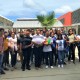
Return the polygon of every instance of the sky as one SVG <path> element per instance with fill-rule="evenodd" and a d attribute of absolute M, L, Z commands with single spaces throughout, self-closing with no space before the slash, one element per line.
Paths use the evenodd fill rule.
<path fill-rule="evenodd" d="M 45 15 L 49 13 L 50 12 L 54 11 L 55 13 L 55 18 L 57 18 L 64 14 L 68 12 L 73 11 L 79 8 L 80 8 L 80 0 L 0 0 L 0 15 L 1 15 L 8 18 L 9 19 L 13 21 L 16 21 L 18 17 L 19 18 L 36 18 L 37 15 L 41 15 L 41 14 Z"/>

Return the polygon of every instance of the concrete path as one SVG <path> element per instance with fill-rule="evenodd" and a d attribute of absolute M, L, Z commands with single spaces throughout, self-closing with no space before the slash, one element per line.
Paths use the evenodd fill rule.
<path fill-rule="evenodd" d="M 78 60 L 76 60 L 76 64 L 73 64 L 71 61 L 70 65 L 68 62 L 67 65 L 64 66 L 64 68 L 60 68 L 54 67 L 53 69 L 47 68 L 49 69 L 45 69 L 45 66 L 43 66 L 43 69 L 35 70 L 34 65 L 33 65 L 31 70 L 29 71 L 27 70 L 23 72 L 23 70 L 22 72 L 20 68 L 21 66 L 19 62 L 17 65 L 17 70 L 11 71 L 11 70 L 6 72 L 6 75 L 0 75 L 0 80 L 80 80 L 80 62 L 79 64 Z"/>

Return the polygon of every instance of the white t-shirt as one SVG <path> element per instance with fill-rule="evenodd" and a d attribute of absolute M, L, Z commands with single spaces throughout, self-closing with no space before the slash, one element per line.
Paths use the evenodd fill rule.
<path fill-rule="evenodd" d="M 33 42 L 37 43 L 38 44 L 42 44 L 40 43 L 44 42 L 44 40 L 45 40 L 43 35 L 34 35 L 32 41 Z"/>
<path fill-rule="evenodd" d="M 58 45 L 58 50 L 64 50 L 64 40 L 56 40 L 56 42 Z"/>
<path fill-rule="evenodd" d="M 30 37 L 33 38 L 33 36 L 34 35 L 30 34 Z"/>
<path fill-rule="evenodd" d="M 78 35 L 77 36 L 80 40 L 80 35 Z"/>
<path fill-rule="evenodd" d="M 52 49 L 51 45 L 46 45 L 48 46 L 44 45 L 43 50 L 43 52 L 48 52 L 52 51 Z M 51 40 L 51 43 L 53 43 L 53 39 L 50 37 L 47 38 Z M 45 38 L 46 40 L 46 37 Z"/>
<path fill-rule="evenodd" d="M 17 52 L 18 47 L 17 49 L 17 38 L 13 38 L 11 37 L 9 38 L 8 38 L 10 46 L 14 51 L 14 47 Z"/>

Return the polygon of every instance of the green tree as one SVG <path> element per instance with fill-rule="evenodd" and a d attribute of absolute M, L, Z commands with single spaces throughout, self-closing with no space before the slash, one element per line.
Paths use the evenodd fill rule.
<path fill-rule="evenodd" d="M 40 22 L 42 26 L 47 28 L 51 28 L 51 27 L 55 22 L 56 21 L 55 18 L 55 14 L 56 13 L 52 12 L 46 15 L 37 15 L 37 18 L 39 22 Z"/>

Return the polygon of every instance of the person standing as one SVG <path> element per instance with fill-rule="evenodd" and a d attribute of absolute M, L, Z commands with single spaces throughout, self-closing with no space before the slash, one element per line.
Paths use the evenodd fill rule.
<path fill-rule="evenodd" d="M 33 37 L 32 42 L 34 45 L 34 50 L 35 62 L 35 68 L 37 69 L 41 68 L 42 57 L 42 53 L 43 47 L 44 36 L 40 34 L 40 29 L 38 29 L 37 28 L 36 33 Z"/>
<path fill-rule="evenodd" d="M 6 31 L 4 34 L 4 45 L 3 43 L 4 49 L 4 53 L 3 62 L 3 66 L 4 70 L 9 70 L 7 67 L 7 66 L 9 63 L 9 55 L 8 42 L 9 42 L 7 37 L 8 35 Z"/>
<path fill-rule="evenodd" d="M 20 31 L 19 38 L 18 36 L 17 41 L 18 51 L 20 58 L 20 59 L 21 65 L 23 60 L 22 52 L 20 52 L 20 44 L 22 39 L 24 38 L 23 31 Z"/>
<path fill-rule="evenodd" d="M 57 36 L 56 45 L 57 52 L 58 56 L 58 65 L 59 69 L 61 66 L 63 68 L 64 61 L 64 57 L 65 53 L 64 52 L 65 47 L 64 44 L 65 46 L 65 41 L 62 37 L 62 35 L 61 34 Z"/>
<path fill-rule="evenodd" d="M 48 30 L 46 33 L 46 35 L 44 43 L 43 51 L 45 55 L 46 67 L 47 69 L 50 65 L 51 68 L 53 68 L 53 58 L 52 47 L 51 46 L 53 42 L 52 37 L 51 39 L 50 34 Z"/>
<path fill-rule="evenodd" d="M 76 42 L 78 50 L 78 51 L 79 63 L 80 61 L 80 35 L 77 35 L 76 38 L 77 39 Z"/>
<path fill-rule="evenodd" d="M 2 67 L 3 57 L 4 56 L 3 53 L 4 49 L 3 48 L 3 42 L 4 44 L 3 37 L 3 33 L 2 35 L 3 31 L 2 33 L 3 29 L 0 29 L 0 74 L 5 74 L 5 72 L 4 72 Z"/>
<path fill-rule="evenodd" d="M 68 39 L 70 41 L 66 41 L 69 43 L 69 52 L 68 61 L 70 62 L 72 58 L 74 65 L 75 63 L 75 42 L 76 38 L 74 34 L 73 35 L 73 30 L 71 29 L 69 29 L 68 34 L 69 32 Z"/>
<path fill-rule="evenodd" d="M 17 37 L 16 39 L 15 35 L 13 31 L 11 34 L 11 37 L 9 39 L 9 45 L 11 57 L 11 64 L 12 68 L 11 70 L 12 72 L 15 68 L 16 69 L 17 56 L 17 49 L 18 51 L 17 44 Z"/>
<path fill-rule="evenodd" d="M 20 53 L 22 51 L 23 60 L 22 63 L 22 71 L 25 71 L 25 68 L 29 70 L 31 70 L 30 66 L 30 62 L 31 50 L 32 42 L 32 38 L 30 36 L 30 31 L 29 30 L 25 30 L 24 33 L 25 34 L 24 38 L 21 39 L 20 46 Z"/>
<path fill-rule="evenodd" d="M 52 32 L 51 35 L 53 41 L 52 45 L 52 49 L 53 57 L 54 64 L 56 67 L 57 62 L 57 58 L 58 58 L 56 50 L 56 42 L 57 38 L 55 36 L 54 32 Z"/>

